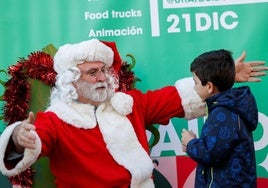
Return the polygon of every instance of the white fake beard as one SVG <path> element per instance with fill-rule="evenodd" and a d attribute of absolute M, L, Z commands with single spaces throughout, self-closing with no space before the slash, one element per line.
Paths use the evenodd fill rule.
<path fill-rule="evenodd" d="M 111 92 L 107 86 L 107 84 L 106 82 L 102 83 L 99 82 L 95 84 L 88 83 L 80 80 L 81 81 L 77 81 L 77 90 L 79 91 L 79 95 L 80 95 L 86 98 L 96 102 L 103 102 L 110 98 Z M 95 89 L 99 87 L 104 87 L 107 89 L 103 90 L 97 90 Z"/>

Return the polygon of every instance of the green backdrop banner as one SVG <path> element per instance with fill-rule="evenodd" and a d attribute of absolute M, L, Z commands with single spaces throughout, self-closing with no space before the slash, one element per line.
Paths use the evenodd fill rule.
<path fill-rule="evenodd" d="M 247 54 L 246 61 L 263 60 L 268 62 L 268 26 L 267 22 L 268 12 L 268 0 L 147 0 L 119 0 L 115 1 L 107 0 L 26 0 L 22 1 L 14 0 L 0 1 L 0 68 L 5 70 L 11 65 L 15 64 L 19 57 L 27 57 L 31 52 L 40 50 L 51 42 L 56 48 L 66 43 L 74 43 L 93 38 L 98 38 L 102 40 L 116 41 L 118 48 L 123 59 L 128 61 L 127 53 L 133 54 L 136 59 L 135 73 L 142 81 L 135 85 L 143 91 L 154 89 L 167 85 L 173 85 L 178 79 L 190 76 L 189 65 L 196 56 L 208 50 L 224 48 L 232 51 L 235 58 L 239 57 L 244 50 Z M 182 128 L 192 129 L 198 133 L 201 129 L 203 118 L 190 121 L 179 119 L 171 119 L 167 126 L 159 126 L 160 140 L 151 150 L 151 157 L 159 162 L 157 168 L 173 187 L 192 187 L 194 175 L 195 165 L 181 150 L 180 136 Z M 260 83 L 241 83 L 236 85 L 249 85 L 255 95 L 259 109 L 259 125 L 254 134 L 257 164 L 258 182 L 258 187 L 268 186 L 268 110 L 267 89 L 268 79 L 266 75 Z M 5 177 L 0 175 L 1 187 L 10 187 Z M 7 76 L 1 72 L 1 80 L 8 80 Z M 4 130 L 5 122 L 0 123 L 0 132 Z M 152 139 L 149 131 L 148 140 Z M 4 88 L 0 88 L 1 96 Z M 39 182 L 42 178 L 35 177 Z"/>

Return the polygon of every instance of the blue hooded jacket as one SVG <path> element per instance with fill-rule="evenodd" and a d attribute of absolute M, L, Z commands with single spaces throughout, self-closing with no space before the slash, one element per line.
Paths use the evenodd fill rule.
<path fill-rule="evenodd" d="M 252 133 L 256 129 L 258 122 L 258 111 L 254 96 L 252 94 L 249 87 L 245 86 L 237 88 L 233 88 L 221 93 L 215 95 L 207 99 L 206 101 L 208 109 L 208 116 L 202 128 L 200 139 L 197 138 L 190 141 L 187 146 L 187 154 L 198 163 L 196 171 L 195 187 L 198 188 L 224 188 L 235 187 L 252 188 L 256 187 L 256 163 L 253 137 Z"/>

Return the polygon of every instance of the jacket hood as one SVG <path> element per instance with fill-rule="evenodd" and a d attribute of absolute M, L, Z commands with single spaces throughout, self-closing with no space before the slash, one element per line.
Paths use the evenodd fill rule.
<path fill-rule="evenodd" d="M 244 121 L 248 129 L 248 130 L 253 131 L 256 129 L 258 122 L 258 112 L 257 105 L 255 99 L 248 86 L 244 86 L 237 88 L 233 88 L 221 93 L 215 95 L 211 97 L 206 100 L 209 110 L 210 111 L 214 108 L 219 106 L 227 108 L 231 111 L 237 114 L 239 114 L 240 118 Z"/>

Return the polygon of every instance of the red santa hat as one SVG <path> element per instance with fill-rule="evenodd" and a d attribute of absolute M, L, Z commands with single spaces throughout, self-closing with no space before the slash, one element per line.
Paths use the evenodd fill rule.
<path fill-rule="evenodd" d="M 79 64 L 81 64 L 85 62 L 86 61 L 100 61 L 104 63 L 109 67 L 113 64 L 114 60 L 116 60 L 116 64 L 115 68 L 119 70 L 120 68 L 121 63 L 121 59 L 119 54 L 116 48 L 115 43 L 111 42 L 102 42 L 96 39 L 90 39 L 90 40 L 79 42 L 81 43 L 71 44 L 66 44 L 60 47 L 54 57 L 54 67 L 55 71 L 59 74 L 63 73 L 66 70 Z M 116 56 L 114 59 L 114 51 Z"/>
<path fill-rule="evenodd" d="M 122 63 L 122 60 L 119 53 L 115 42 L 101 41 L 103 43 L 112 49 L 112 50 L 114 54 L 113 60 L 113 64 L 112 65 L 116 73 L 118 73 L 120 71 Z"/>

